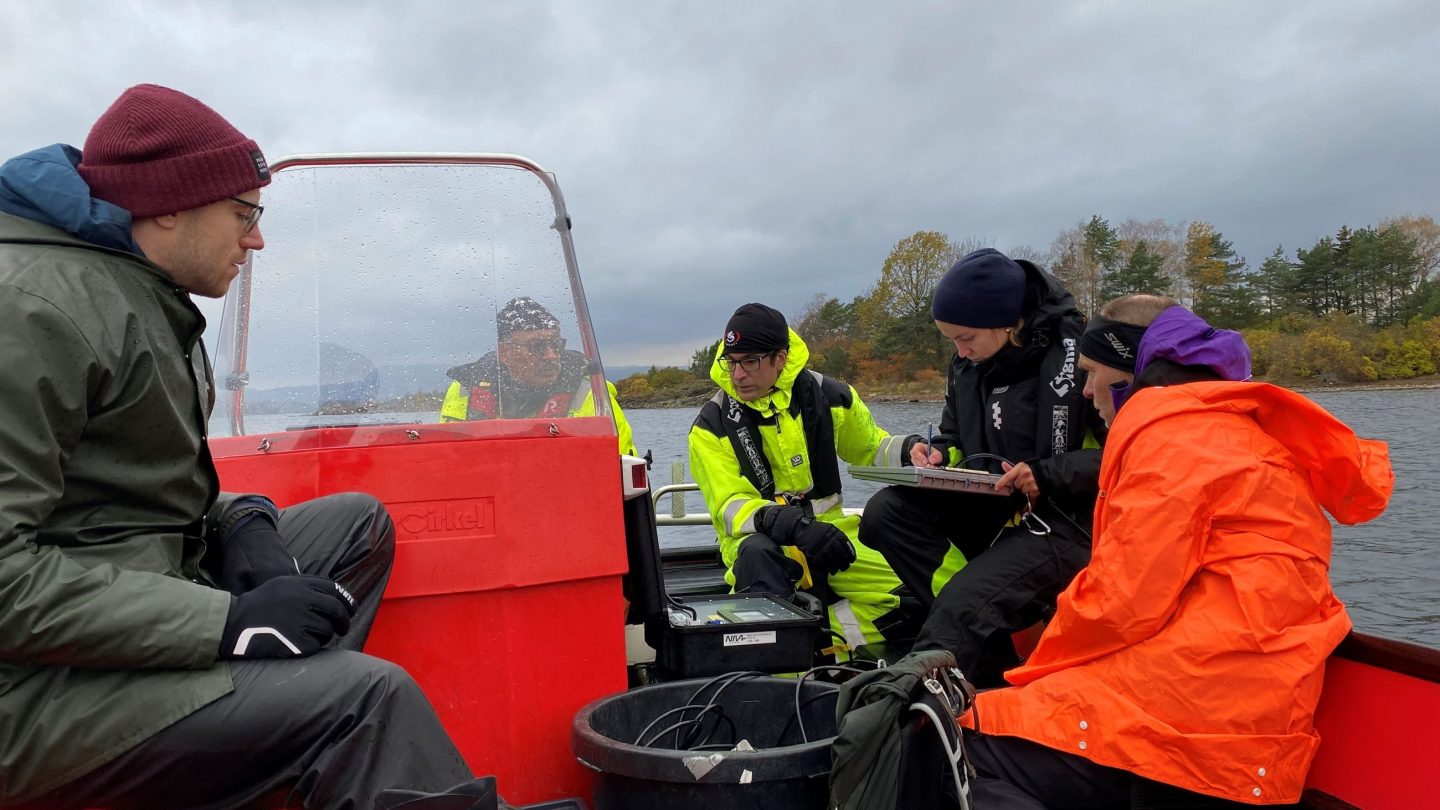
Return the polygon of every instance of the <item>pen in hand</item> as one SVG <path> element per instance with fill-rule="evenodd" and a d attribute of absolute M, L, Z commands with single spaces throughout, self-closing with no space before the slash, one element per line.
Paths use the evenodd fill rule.
<path fill-rule="evenodd" d="M 927 468 L 933 468 L 937 466 L 935 460 L 935 452 L 933 448 L 933 423 L 927 426 L 927 433 L 924 453 L 922 458 L 912 455 L 912 462 L 919 466 Z"/>

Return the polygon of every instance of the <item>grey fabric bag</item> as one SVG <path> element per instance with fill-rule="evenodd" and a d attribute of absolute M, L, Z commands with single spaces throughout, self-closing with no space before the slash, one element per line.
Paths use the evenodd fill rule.
<path fill-rule="evenodd" d="M 955 659 L 949 651 L 925 651 L 910 654 L 893 665 L 862 674 L 842 685 L 837 707 L 838 734 L 833 744 L 829 807 L 833 810 L 909 810 L 913 808 L 968 807 L 968 772 L 963 760 L 960 732 L 953 718 L 967 710 L 975 692 L 954 667 Z"/>

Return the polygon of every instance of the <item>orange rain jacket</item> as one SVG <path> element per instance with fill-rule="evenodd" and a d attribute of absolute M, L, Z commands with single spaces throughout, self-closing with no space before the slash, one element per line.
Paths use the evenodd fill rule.
<path fill-rule="evenodd" d="M 1287 390 L 1260 383 L 1200 382 L 1139 390 L 1121 409 L 1109 435 L 1100 477 L 1092 560 L 1060 597 L 1056 614 L 1027 663 L 1006 675 L 1015 686 L 981 694 L 971 718 L 984 733 L 1016 736 L 1195 792 L 1256 804 L 1297 802 L 1319 742 L 1312 720 L 1322 687 L 1324 661 L 1352 626 L 1328 581 L 1332 530 L 1320 507 L 1347 525 L 1380 515 L 1394 485 L 1385 443 L 1361 438 L 1312 401 Z"/>

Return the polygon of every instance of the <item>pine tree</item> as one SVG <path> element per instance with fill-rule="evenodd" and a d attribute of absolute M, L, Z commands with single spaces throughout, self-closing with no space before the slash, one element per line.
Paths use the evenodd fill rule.
<path fill-rule="evenodd" d="M 1075 289 L 1071 290 L 1084 312 L 1095 313 L 1107 297 L 1104 293 L 1105 282 L 1108 277 L 1118 272 L 1120 261 L 1119 240 L 1118 235 L 1109 222 L 1095 213 L 1084 227 L 1081 251 L 1086 280 L 1083 290 L 1083 298 Z"/>
<path fill-rule="evenodd" d="M 1295 301 L 1294 287 L 1296 266 L 1288 260 L 1283 245 L 1277 245 L 1276 249 L 1260 266 L 1252 278 L 1252 287 L 1259 313 L 1267 318 L 1274 318 L 1287 313 L 1303 311 L 1302 307 Z"/>
<path fill-rule="evenodd" d="M 1106 276 L 1102 287 L 1104 299 L 1108 301 L 1121 296 L 1134 293 L 1148 293 L 1166 295 L 1170 294 L 1171 280 L 1163 271 L 1163 256 L 1151 252 L 1147 242 L 1142 239 L 1136 243 L 1123 264 L 1114 272 Z"/>
<path fill-rule="evenodd" d="M 1301 305 L 1306 313 L 1317 316 L 1339 308 L 1337 289 L 1339 285 L 1336 272 L 1334 242 L 1328 235 L 1319 240 L 1309 249 L 1298 249 L 1293 289 L 1294 300 Z"/>

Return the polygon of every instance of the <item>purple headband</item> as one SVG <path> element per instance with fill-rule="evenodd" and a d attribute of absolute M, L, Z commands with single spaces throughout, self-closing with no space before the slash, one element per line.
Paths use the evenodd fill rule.
<path fill-rule="evenodd" d="M 1191 311 L 1181 306 L 1174 306 L 1165 310 L 1149 325 L 1139 343 L 1134 379 L 1139 379 L 1148 364 L 1158 360 L 1167 360 L 1180 365 L 1209 367 L 1224 380 L 1237 381 L 1249 380 L 1251 374 L 1251 353 L 1242 335 L 1235 331 L 1216 328 Z M 1134 391 L 1133 383 L 1112 386 L 1112 393 L 1117 411 Z"/>

